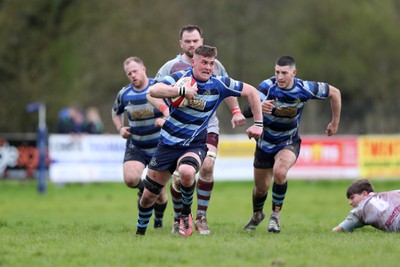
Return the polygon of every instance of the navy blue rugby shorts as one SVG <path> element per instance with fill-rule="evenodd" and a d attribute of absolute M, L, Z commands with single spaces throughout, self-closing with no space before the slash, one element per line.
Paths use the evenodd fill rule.
<path fill-rule="evenodd" d="M 124 158 L 124 163 L 128 161 L 137 161 L 142 163 L 146 166 L 150 163 L 151 157 L 152 156 L 148 155 L 141 150 L 141 149 L 136 147 L 132 145 L 130 145 L 126 147 Z"/>
<path fill-rule="evenodd" d="M 178 147 L 172 147 L 159 144 L 156 151 L 153 156 L 147 168 L 157 171 L 164 171 L 168 170 L 172 174 L 176 170 L 177 164 L 178 159 L 183 155 L 189 152 L 193 152 L 200 156 L 201 166 L 206 156 L 208 150 L 206 145 L 204 144 L 198 146 Z"/>
<path fill-rule="evenodd" d="M 256 148 L 254 156 L 253 167 L 259 169 L 268 169 L 273 168 L 275 161 L 275 157 L 276 155 L 280 150 L 274 153 L 268 153 L 263 150 L 257 146 L 256 147 Z M 295 154 L 297 160 L 300 152 L 300 146 L 301 142 L 300 140 L 298 141 L 293 143 L 289 145 L 284 146 L 281 150 L 283 149 L 287 149 L 291 151 Z"/>

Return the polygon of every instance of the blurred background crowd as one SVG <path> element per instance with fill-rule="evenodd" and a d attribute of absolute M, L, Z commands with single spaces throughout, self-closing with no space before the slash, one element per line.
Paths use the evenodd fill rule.
<path fill-rule="evenodd" d="M 99 113 L 98 108 L 91 106 L 85 110 L 76 105 L 71 105 L 71 106 L 64 108 L 59 112 L 57 126 L 57 133 L 81 133 L 100 134 L 104 132 L 104 125 Z"/>

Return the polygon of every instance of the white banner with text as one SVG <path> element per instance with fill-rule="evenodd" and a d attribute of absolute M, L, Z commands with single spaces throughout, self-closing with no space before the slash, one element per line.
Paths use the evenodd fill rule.
<path fill-rule="evenodd" d="M 123 182 L 123 161 L 126 140 L 117 135 L 72 135 L 50 134 L 49 139 L 49 151 L 50 159 L 49 176 L 51 181 L 55 183 L 84 182 Z M 290 170 L 288 177 L 294 179 L 340 179 L 357 178 L 361 174 L 358 167 L 357 144 L 357 137 L 350 136 L 346 137 L 303 136 L 300 156 L 295 166 Z M 220 135 L 219 153 L 216 160 L 214 174 L 216 181 L 229 180 L 253 180 L 253 155 L 256 141 L 247 139 L 246 135 Z M 142 176 L 145 177 L 146 169 Z"/>

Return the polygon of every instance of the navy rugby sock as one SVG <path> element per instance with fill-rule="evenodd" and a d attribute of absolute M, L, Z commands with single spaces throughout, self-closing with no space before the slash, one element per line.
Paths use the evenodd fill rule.
<path fill-rule="evenodd" d="M 182 185 L 181 184 L 182 202 L 182 214 L 185 215 L 189 215 L 191 212 L 191 207 L 193 200 L 194 193 L 196 182 L 194 182 L 190 187 L 186 187 Z"/>
<path fill-rule="evenodd" d="M 285 196 L 287 189 L 288 185 L 287 180 L 284 184 L 280 185 L 274 182 L 272 190 L 272 211 L 275 212 L 280 212 L 282 208 L 284 202 Z"/>

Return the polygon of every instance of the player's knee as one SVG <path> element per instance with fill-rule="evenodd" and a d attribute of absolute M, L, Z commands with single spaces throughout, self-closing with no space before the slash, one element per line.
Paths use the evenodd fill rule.
<path fill-rule="evenodd" d="M 273 172 L 275 173 L 273 174 L 275 183 L 280 184 L 281 184 L 285 183 L 287 175 L 287 171 L 284 169 L 279 169 Z"/>
<path fill-rule="evenodd" d="M 160 195 L 161 192 L 164 186 L 156 182 L 147 176 L 146 177 L 143 181 L 144 182 L 144 186 L 147 190 L 156 195 Z"/>
<path fill-rule="evenodd" d="M 124 181 L 126 185 L 127 186 L 131 188 L 136 188 L 141 178 L 141 177 L 125 176 L 124 179 Z"/>
<path fill-rule="evenodd" d="M 268 193 L 268 188 L 264 187 L 260 188 L 262 187 L 255 187 L 253 193 L 256 198 L 260 198 L 264 196 Z"/>
<path fill-rule="evenodd" d="M 208 177 L 213 175 L 215 160 L 215 158 L 211 157 L 207 155 L 207 156 L 204 161 L 202 166 L 201 167 L 200 174 L 202 177 L 204 176 Z M 214 154 L 216 155 L 215 152 Z"/>
<path fill-rule="evenodd" d="M 200 167 L 199 163 L 196 158 L 195 158 L 191 156 L 187 156 L 185 157 L 184 157 L 180 160 L 178 168 L 182 166 L 182 165 L 186 165 L 190 166 L 194 168 L 196 174 L 198 172 Z"/>
<path fill-rule="evenodd" d="M 162 204 L 167 202 L 168 201 L 168 197 L 165 190 L 162 190 L 156 201 L 157 204 Z"/>
<path fill-rule="evenodd" d="M 280 155 L 277 158 L 274 165 L 273 170 L 274 181 L 279 184 L 281 184 L 285 183 L 289 169 L 293 166 L 296 160 L 294 155 L 291 151 L 289 155 L 289 156 Z"/>

